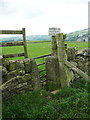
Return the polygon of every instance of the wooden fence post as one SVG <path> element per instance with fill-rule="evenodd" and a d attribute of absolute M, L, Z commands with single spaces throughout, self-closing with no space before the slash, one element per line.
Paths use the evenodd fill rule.
<path fill-rule="evenodd" d="M 57 43 L 58 59 L 59 63 L 60 77 L 61 86 L 62 88 L 66 86 L 68 86 L 68 82 L 67 71 L 65 64 L 65 60 L 68 58 L 66 56 L 64 43 L 65 35 L 62 34 L 64 33 L 61 33 L 56 35 Z"/>
<path fill-rule="evenodd" d="M 24 49 L 25 58 L 28 58 L 27 48 L 26 43 L 26 39 L 25 28 L 22 28 L 23 37 Z"/>

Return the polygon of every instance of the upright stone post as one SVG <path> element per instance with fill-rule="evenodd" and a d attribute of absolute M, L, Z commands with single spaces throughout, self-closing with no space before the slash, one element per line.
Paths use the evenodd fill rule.
<path fill-rule="evenodd" d="M 68 58 L 66 56 L 64 43 L 65 35 L 62 34 L 64 33 L 61 33 L 56 35 L 57 43 L 58 59 L 59 64 L 60 78 L 61 86 L 62 88 L 66 86 L 68 86 L 68 80 L 67 73 L 67 69 L 65 65 L 65 60 Z"/>
<path fill-rule="evenodd" d="M 47 57 L 46 60 L 46 71 L 47 79 L 47 83 L 49 86 L 53 86 L 57 88 L 57 89 L 60 88 L 61 84 L 60 82 L 59 71 L 60 73 L 59 69 L 59 65 L 57 55 L 57 46 L 56 37 L 54 34 L 52 37 L 52 47 L 51 56 Z"/>
<path fill-rule="evenodd" d="M 41 82 L 38 70 L 36 62 L 34 59 L 30 59 L 31 67 L 31 73 L 32 81 L 33 89 L 36 90 L 40 90 L 41 88 Z"/>
<path fill-rule="evenodd" d="M 73 72 L 69 70 L 67 66 L 66 67 L 65 63 L 67 59 L 67 57 L 65 49 L 66 49 L 65 47 L 64 40 L 66 37 L 67 36 L 62 33 L 58 33 L 60 34 L 55 35 L 57 34 L 52 35 L 52 56 L 46 58 L 46 71 L 48 84 L 53 84 L 54 86 L 56 85 L 57 87 L 57 84 L 59 88 L 62 88 L 66 86 L 69 86 L 70 81 L 74 79 Z"/>
<path fill-rule="evenodd" d="M 58 85 L 58 87 L 60 87 L 59 74 L 59 66 L 57 58 L 54 56 L 48 56 L 46 59 L 46 67 L 47 81 L 48 84 Z"/>
<path fill-rule="evenodd" d="M 57 47 L 56 36 L 52 36 L 52 51 L 51 55 L 53 56 L 57 56 Z"/>

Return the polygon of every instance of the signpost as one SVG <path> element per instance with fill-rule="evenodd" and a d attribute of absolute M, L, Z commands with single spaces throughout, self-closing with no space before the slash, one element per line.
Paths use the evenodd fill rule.
<path fill-rule="evenodd" d="M 59 34 L 61 29 L 59 28 L 51 27 L 53 28 L 49 28 L 49 35 L 52 36 L 52 51 L 51 55 L 56 56 L 57 54 L 57 45 L 56 38 L 56 34 Z"/>
<path fill-rule="evenodd" d="M 51 28 L 49 28 L 49 35 L 53 36 L 57 36 L 55 35 L 61 32 L 59 31 L 62 29 L 53 27 Z"/>

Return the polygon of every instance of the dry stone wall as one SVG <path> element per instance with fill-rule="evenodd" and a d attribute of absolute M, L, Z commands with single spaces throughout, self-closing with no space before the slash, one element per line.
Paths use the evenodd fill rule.
<path fill-rule="evenodd" d="M 12 95 L 16 93 L 24 92 L 29 91 L 35 89 L 33 90 L 37 90 L 41 89 L 41 83 L 39 74 L 36 63 L 34 59 L 16 60 L 16 61 L 11 60 L 1 59 L 2 61 L 0 65 L 0 70 L 2 73 L 2 83 L 0 83 L 1 85 L 0 84 L 0 89 L 2 89 L 2 94 L 3 98 L 7 98 Z"/>
<path fill-rule="evenodd" d="M 90 48 L 86 48 L 82 50 L 76 50 L 76 48 L 72 47 L 71 48 L 67 48 L 66 52 L 67 54 L 67 60 L 74 64 L 74 65 L 83 71 L 84 73 L 89 74 L 90 72 Z M 74 72 L 75 76 L 74 74 L 75 78 L 79 78 L 81 76 L 77 75 L 78 74 Z"/>

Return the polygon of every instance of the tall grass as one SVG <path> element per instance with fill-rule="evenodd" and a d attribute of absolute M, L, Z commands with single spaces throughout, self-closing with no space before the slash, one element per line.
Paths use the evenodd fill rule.
<path fill-rule="evenodd" d="M 73 83 L 72 83 L 71 87 L 67 88 L 68 87 L 64 88 L 54 95 L 44 89 L 41 89 L 43 90 L 37 92 L 37 91 L 30 92 L 18 94 L 19 95 L 15 95 L 11 98 L 6 101 L 3 100 L 2 111 L 3 119 L 9 118 L 14 119 L 27 119 L 27 118 L 31 120 L 56 120 L 60 118 L 71 119 L 90 119 L 90 117 L 89 110 L 90 112 L 89 103 L 89 97 L 90 93 L 88 93 L 88 86 L 90 86 L 85 80 L 81 79 L 77 81 L 76 81 Z"/>

